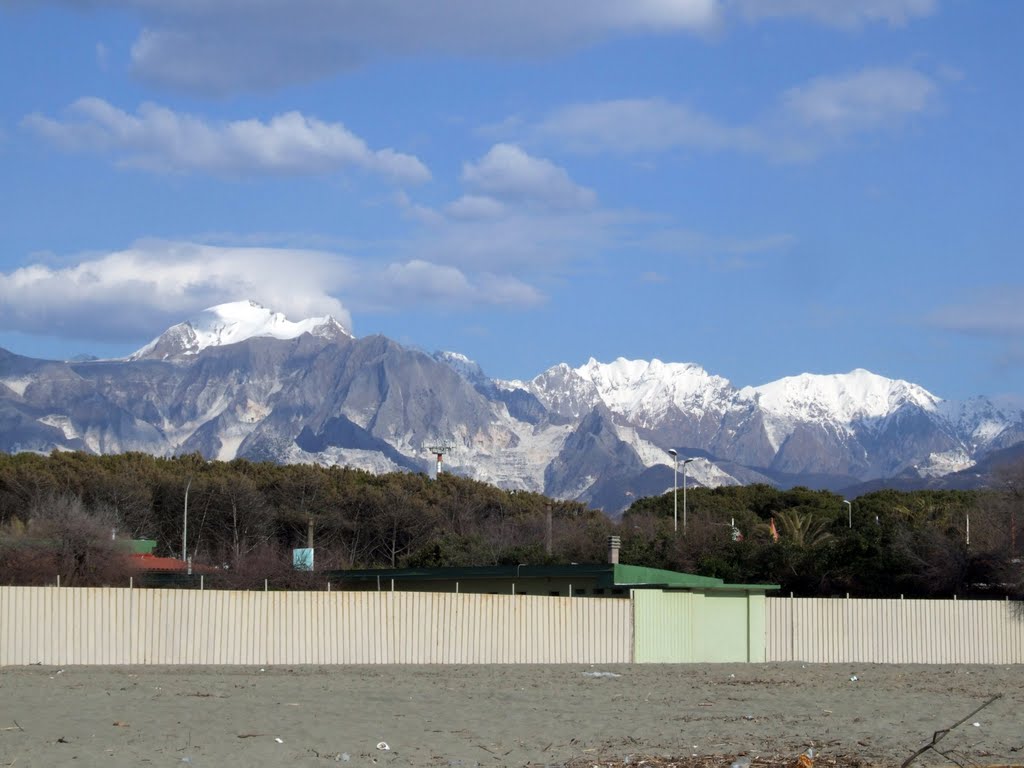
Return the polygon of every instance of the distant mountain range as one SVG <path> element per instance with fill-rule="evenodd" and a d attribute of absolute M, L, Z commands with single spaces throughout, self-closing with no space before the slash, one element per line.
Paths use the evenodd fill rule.
<path fill-rule="evenodd" d="M 914 384 L 858 370 L 838 375 L 801 374 L 756 387 L 737 388 L 695 364 L 620 360 L 553 367 L 528 381 L 493 381 L 468 358 L 453 352 L 425 353 L 380 336 L 355 338 L 330 316 L 293 322 L 251 301 L 217 306 L 171 328 L 127 359 L 48 361 L 18 356 L 0 348 L 0 451 L 82 450 L 97 453 L 139 451 L 160 455 L 199 452 L 208 458 L 343 464 L 375 471 L 431 471 L 434 460 L 430 447 L 441 442 L 452 447 L 444 459 L 445 469 L 501 486 L 580 500 L 614 515 L 638 497 L 661 494 L 673 486 L 672 448 L 693 461 L 686 468 L 689 483 L 710 486 L 753 482 L 848 489 L 893 485 L 904 487 L 971 487 L 984 483 L 990 463 L 1024 441 L 1024 411 L 982 396 L 962 402 L 943 400 Z"/>

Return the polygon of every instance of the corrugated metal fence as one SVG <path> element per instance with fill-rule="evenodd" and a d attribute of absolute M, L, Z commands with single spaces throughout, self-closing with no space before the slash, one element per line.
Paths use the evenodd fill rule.
<path fill-rule="evenodd" d="M 416 663 L 626 663 L 642 659 L 634 654 L 634 609 L 639 627 L 655 624 L 665 630 L 687 620 L 667 608 L 648 610 L 645 603 L 622 599 L 402 592 L 242 592 L 159 589 L 97 589 L 0 587 L 0 665 L 45 664 L 222 664 L 226 665 Z M 1000 601 L 955 601 L 770 598 L 764 601 L 765 661 L 915 663 L 1024 663 L 1024 604 Z M 712 639 L 718 626 L 698 628 Z M 696 654 L 693 661 L 716 660 L 714 656 Z"/>
<path fill-rule="evenodd" d="M 628 663 L 632 657 L 632 617 L 630 601 L 617 599 L 404 592 L 248 592 L 146 589 L 0 587 L 0 665 L 143 664 L 223 664 L 227 665 L 409 663 Z"/>
<path fill-rule="evenodd" d="M 952 663 L 976 663 L 997 664 L 1024 663 L 1024 604 L 1010 601 L 823 599 L 806 598 L 769 598 L 766 602 L 766 661 L 802 661 L 814 663 L 862 662 L 947 664 Z"/>

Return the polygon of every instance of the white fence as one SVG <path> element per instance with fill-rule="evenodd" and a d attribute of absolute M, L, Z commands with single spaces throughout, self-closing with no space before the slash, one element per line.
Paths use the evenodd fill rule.
<path fill-rule="evenodd" d="M 667 608 L 649 610 L 629 599 L 402 592 L 234 592 L 210 590 L 0 587 L 0 665 L 145 664 L 221 664 L 225 665 L 318 664 L 628 663 L 636 659 L 633 610 L 641 611 L 638 622 L 666 627 L 679 623 Z M 1024 604 L 1000 601 L 955 601 L 770 598 L 765 601 L 765 661 L 1024 664 Z M 722 627 L 705 627 L 710 638 Z"/>
<path fill-rule="evenodd" d="M 206 590 L 0 587 L 0 665 L 145 664 L 218 664 L 231 665 L 306 664 L 628 663 L 632 657 L 632 601 L 616 599 L 398 592 L 239 592 Z"/>
<path fill-rule="evenodd" d="M 948 664 L 953 663 L 974 663 L 997 664 L 1024 663 L 1024 604 L 1010 601 L 769 598 L 766 602 L 766 661 L 801 661 L 817 663 L 863 662 Z"/>

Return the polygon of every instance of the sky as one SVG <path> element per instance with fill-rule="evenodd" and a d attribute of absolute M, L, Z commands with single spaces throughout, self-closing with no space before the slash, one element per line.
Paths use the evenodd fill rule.
<path fill-rule="evenodd" d="M 1007 396 L 1024 399 L 1024 141 L 1024 3 L 1010 0 L 417 0 L 0 0 L 0 347 L 37 358 L 129 354 L 168 327 L 218 303 L 251 298 L 295 320 L 330 313 L 359 337 L 380 333 L 408 346 L 465 353 L 494 378 L 527 379 L 556 364 L 627 358 L 696 363 L 742 387 L 801 373 L 843 373 L 859 368 L 919 384 L 940 397 Z"/>

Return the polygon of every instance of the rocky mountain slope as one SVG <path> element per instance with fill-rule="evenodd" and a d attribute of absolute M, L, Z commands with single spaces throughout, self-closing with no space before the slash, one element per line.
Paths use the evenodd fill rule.
<path fill-rule="evenodd" d="M 430 471 L 433 444 L 452 445 L 444 463 L 448 469 L 503 486 L 582 500 L 616 513 L 636 498 L 672 489 L 673 466 L 668 447 L 696 460 L 687 465 L 688 482 L 709 485 L 758 482 L 840 488 L 892 479 L 935 483 L 967 470 L 990 454 L 1024 442 L 1024 413 L 981 396 L 966 402 L 947 402 L 914 384 L 858 370 L 845 374 L 792 376 L 760 386 L 740 388 L 694 364 L 623 360 L 556 366 L 528 381 L 494 381 L 463 355 L 446 351 L 432 356 L 381 337 L 355 338 L 329 316 L 294 322 L 248 301 L 215 307 L 172 328 L 125 360 L 42 361 L 0 351 L 0 449 L 5 451 L 71 449 L 97 453 L 140 451 L 163 455 L 197 451 L 209 458 L 346 464 L 375 471 Z"/>

